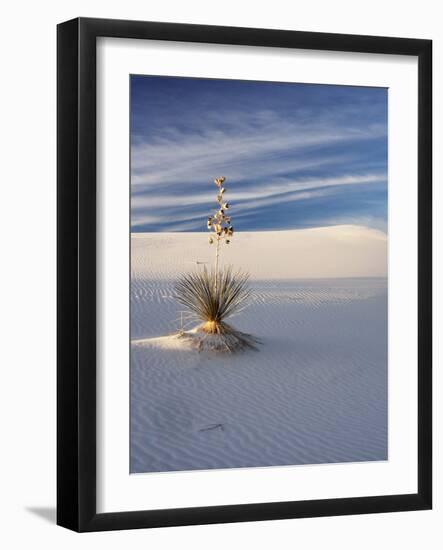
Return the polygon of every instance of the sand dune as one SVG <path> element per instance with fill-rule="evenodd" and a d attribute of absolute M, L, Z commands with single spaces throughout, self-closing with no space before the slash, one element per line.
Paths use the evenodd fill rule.
<path fill-rule="evenodd" d="M 250 306 L 231 322 L 239 329 L 252 333 L 262 341 L 260 350 L 231 355 L 199 353 L 170 334 L 180 328 L 180 308 L 174 298 L 174 280 L 183 271 L 203 268 L 200 262 L 211 261 L 213 252 L 202 233 L 162 234 L 136 234 L 132 236 L 131 327 L 131 472 L 142 472 L 378 460 L 387 459 L 387 332 L 386 236 L 376 231 L 350 226 L 324 229 L 237 234 L 233 244 L 223 249 L 224 261 L 249 271 L 254 295 Z"/>
<path fill-rule="evenodd" d="M 224 263 L 237 265 L 250 272 L 252 279 L 330 278 L 345 277 L 387 277 L 387 236 L 380 231 L 358 226 L 343 225 L 330 227 L 299 230 L 256 232 L 238 232 L 230 245 L 223 245 L 222 256 Z M 214 250 L 208 244 L 206 233 L 134 233 L 131 242 L 132 254 L 135 260 L 132 264 L 132 278 L 148 276 L 152 279 L 176 278 L 177 270 L 189 270 L 202 263 L 213 264 Z"/>

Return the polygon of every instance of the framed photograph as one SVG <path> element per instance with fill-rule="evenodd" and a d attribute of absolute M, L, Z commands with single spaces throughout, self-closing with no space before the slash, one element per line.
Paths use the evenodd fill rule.
<path fill-rule="evenodd" d="M 58 25 L 58 524 L 77 531 L 91 531 L 430 509 L 432 505 L 431 266 L 431 164 L 432 43 L 428 40 L 81 18 Z"/>

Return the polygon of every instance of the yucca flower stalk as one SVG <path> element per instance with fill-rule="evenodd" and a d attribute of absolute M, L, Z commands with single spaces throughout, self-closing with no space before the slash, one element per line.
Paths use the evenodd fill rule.
<path fill-rule="evenodd" d="M 222 177 L 214 179 L 214 182 L 218 188 L 218 192 L 216 198 L 218 205 L 217 211 L 213 216 L 209 216 L 207 220 L 207 227 L 211 234 L 209 238 L 209 244 L 216 243 L 216 247 L 214 273 L 214 285 L 215 291 L 217 291 L 218 279 L 218 272 L 220 248 L 220 243 L 224 240 L 226 244 L 229 244 L 234 233 L 234 229 L 231 223 L 231 217 L 226 214 L 226 211 L 230 208 L 230 204 L 227 202 L 225 197 L 226 189 L 223 185 L 226 179 L 223 175 Z"/>

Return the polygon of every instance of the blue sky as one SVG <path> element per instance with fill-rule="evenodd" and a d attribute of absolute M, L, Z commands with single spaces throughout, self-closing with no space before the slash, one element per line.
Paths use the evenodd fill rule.
<path fill-rule="evenodd" d="M 236 230 L 276 230 L 348 224 L 356 224 L 387 231 L 387 89 L 373 88 L 149 76 L 132 76 L 131 81 L 131 231 L 206 231 L 206 218 L 216 207 L 214 177 L 226 176 L 226 197 L 232 205 L 231 216 Z"/>

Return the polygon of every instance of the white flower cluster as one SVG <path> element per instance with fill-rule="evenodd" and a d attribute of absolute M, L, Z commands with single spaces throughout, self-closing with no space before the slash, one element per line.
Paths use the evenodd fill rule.
<path fill-rule="evenodd" d="M 207 222 L 207 227 L 211 234 L 209 238 L 209 243 L 212 244 L 216 241 L 218 242 L 223 239 L 225 240 L 226 244 L 230 244 L 230 239 L 234 233 L 234 229 L 231 224 L 231 218 L 226 215 L 226 211 L 230 208 L 230 204 L 225 199 L 225 195 L 226 189 L 223 187 L 226 177 L 221 177 L 214 180 L 214 182 L 218 188 L 218 193 L 216 199 L 219 206 L 217 211 L 213 216 L 209 216 Z"/>

